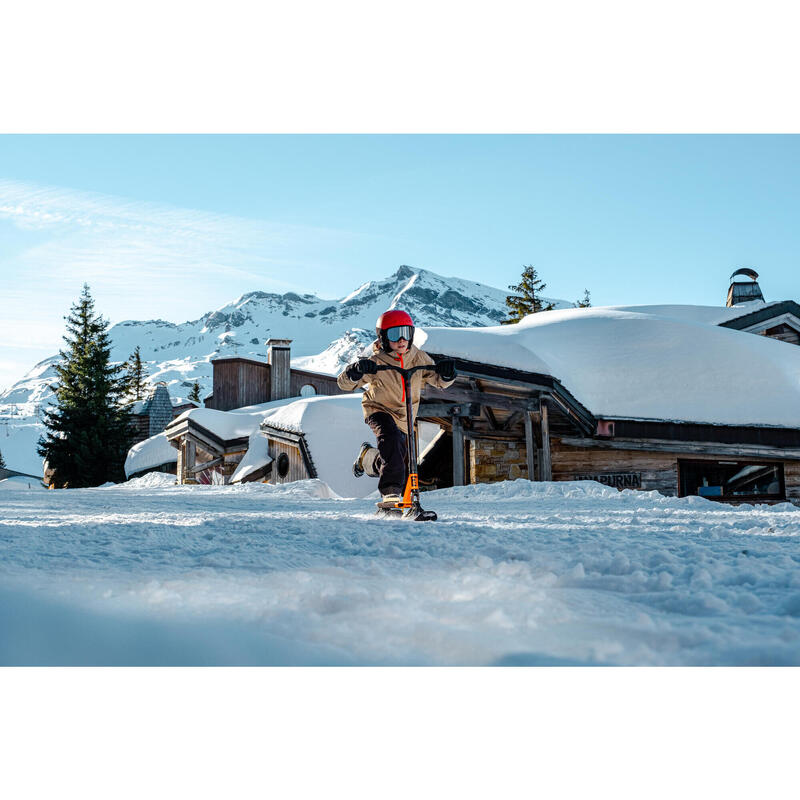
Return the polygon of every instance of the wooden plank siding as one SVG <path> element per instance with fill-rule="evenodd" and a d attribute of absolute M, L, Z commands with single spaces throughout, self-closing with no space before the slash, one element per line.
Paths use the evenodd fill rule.
<path fill-rule="evenodd" d="M 784 475 L 786 498 L 792 501 L 796 504 L 800 504 L 800 462 L 794 461 L 784 462 Z"/>
<path fill-rule="evenodd" d="M 796 345 L 800 345 L 800 333 L 792 327 L 784 323 L 768 329 L 763 332 L 765 336 Z"/>
<path fill-rule="evenodd" d="M 678 496 L 678 461 L 723 461 L 733 458 L 722 446 L 717 454 L 706 452 L 700 454 L 691 448 L 691 443 L 684 443 L 686 449 L 680 452 L 677 442 L 671 444 L 676 446 L 669 451 L 637 449 L 621 449 L 608 443 L 607 449 L 601 445 L 594 447 L 577 447 L 566 444 L 560 439 L 552 439 L 553 480 L 574 480 L 577 476 L 589 474 L 606 474 L 635 473 L 641 475 L 641 490 L 656 490 L 666 495 Z M 751 458 L 758 463 L 783 463 L 784 477 L 787 499 L 800 501 L 800 461 L 776 458 L 774 453 L 772 458 Z M 739 460 L 746 461 L 749 456 L 738 456 Z M 648 447 L 648 442 L 641 442 L 642 447 Z M 650 442 L 650 448 L 659 446 Z"/>
<path fill-rule="evenodd" d="M 564 445 L 560 439 L 552 438 L 551 445 L 552 479 L 556 481 L 574 480 L 577 475 L 604 473 L 623 473 L 628 472 L 641 473 L 641 489 L 646 490 L 656 490 L 668 495 L 677 495 L 678 491 L 677 454 L 670 453 L 629 450 L 590 448 L 581 448 Z"/>
<path fill-rule="evenodd" d="M 299 446 L 288 442 L 271 439 L 269 449 L 270 454 L 274 460 L 269 474 L 268 483 L 279 485 L 308 479 L 309 475 Z M 285 477 L 278 474 L 278 462 L 281 454 L 287 454 L 289 461 L 289 468 Z"/>
<path fill-rule="evenodd" d="M 218 359 L 213 362 L 213 409 L 224 411 L 265 402 L 269 399 L 269 365 L 249 359 L 234 358 Z"/>
<path fill-rule="evenodd" d="M 313 387 L 317 395 L 332 396 L 334 395 L 345 394 L 338 386 L 336 377 L 324 374 L 301 370 L 292 369 L 290 382 L 291 392 L 291 396 L 299 397 L 304 386 L 309 385 Z"/>
<path fill-rule="evenodd" d="M 210 399 L 206 400 L 206 407 L 224 411 L 272 401 L 271 365 L 253 360 L 241 358 L 226 358 L 213 360 L 213 391 Z M 289 381 L 289 394 L 284 396 L 299 397 L 304 386 L 311 385 L 316 395 L 330 396 L 344 393 L 337 385 L 335 376 L 303 370 L 291 369 Z"/>

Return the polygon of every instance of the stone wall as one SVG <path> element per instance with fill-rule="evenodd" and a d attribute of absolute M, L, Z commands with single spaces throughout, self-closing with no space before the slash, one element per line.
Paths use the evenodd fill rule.
<path fill-rule="evenodd" d="M 520 440 L 505 441 L 470 439 L 468 443 L 469 482 L 474 483 L 485 483 L 522 478 L 528 478 L 525 442 Z"/>

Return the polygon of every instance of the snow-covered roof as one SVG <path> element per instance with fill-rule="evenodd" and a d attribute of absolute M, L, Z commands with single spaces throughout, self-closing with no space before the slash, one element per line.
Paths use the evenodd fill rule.
<path fill-rule="evenodd" d="M 137 443 L 131 447 L 126 458 L 124 469 L 127 478 L 130 475 L 177 461 L 177 450 L 168 442 L 165 432 L 161 433 Z"/>
<path fill-rule="evenodd" d="M 264 419 L 264 424 L 274 426 L 279 429 L 303 433 L 319 478 L 329 485 L 338 495 L 346 497 L 365 497 L 376 490 L 378 480 L 365 476 L 356 479 L 352 473 L 352 465 L 362 441 L 368 440 L 374 443 L 374 438 L 364 422 L 360 393 L 346 395 L 322 396 L 298 399 L 272 413 Z"/>
<path fill-rule="evenodd" d="M 733 320 L 770 307 L 780 305 L 781 301 L 766 303 L 762 299 L 740 303 L 731 307 L 688 305 L 646 305 L 614 306 L 604 307 L 608 310 L 647 314 L 690 322 L 695 322 L 713 325 L 721 325 Z"/>
<path fill-rule="evenodd" d="M 173 420 L 168 427 L 172 427 L 183 421 L 188 419 L 205 429 L 224 441 L 228 441 L 249 436 L 252 432 L 257 430 L 261 421 L 276 409 L 293 402 L 296 398 L 288 398 L 226 411 L 204 408 L 198 408 L 188 409 Z"/>
<path fill-rule="evenodd" d="M 729 309 L 714 308 L 715 317 L 701 307 L 673 306 L 641 306 L 621 308 L 593 308 L 558 310 L 531 315 L 514 325 L 480 328 L 429 328 L 419 331 L 415 342 L 427 351 L 554 377 L 597 417 L 800 428 L 800 347 L 718 326 Z"/>

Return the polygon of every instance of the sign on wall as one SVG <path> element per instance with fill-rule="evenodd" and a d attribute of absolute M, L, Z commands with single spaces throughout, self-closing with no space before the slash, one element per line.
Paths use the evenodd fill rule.
<path fill-rule="evenodd" d="M 607 486 L 619 489 L 640 489 L 642 485 L 641 477 L 641 473 L 624 472 L 624 473 L 579 474 L 574 476 L 574 480 L 593 480 Z"/>

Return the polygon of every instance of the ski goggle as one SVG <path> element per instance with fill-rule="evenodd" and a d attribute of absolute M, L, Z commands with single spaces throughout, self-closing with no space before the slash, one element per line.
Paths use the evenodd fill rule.
<path fill-rule="evenodd" d="M 396 326 L 389 328 L 385 331 L 387 338 L 390 342 L 397 342 L 402 338 L 409 342 L 411 341 L 413 334 L 414 328 L 410 326 Z"/>

